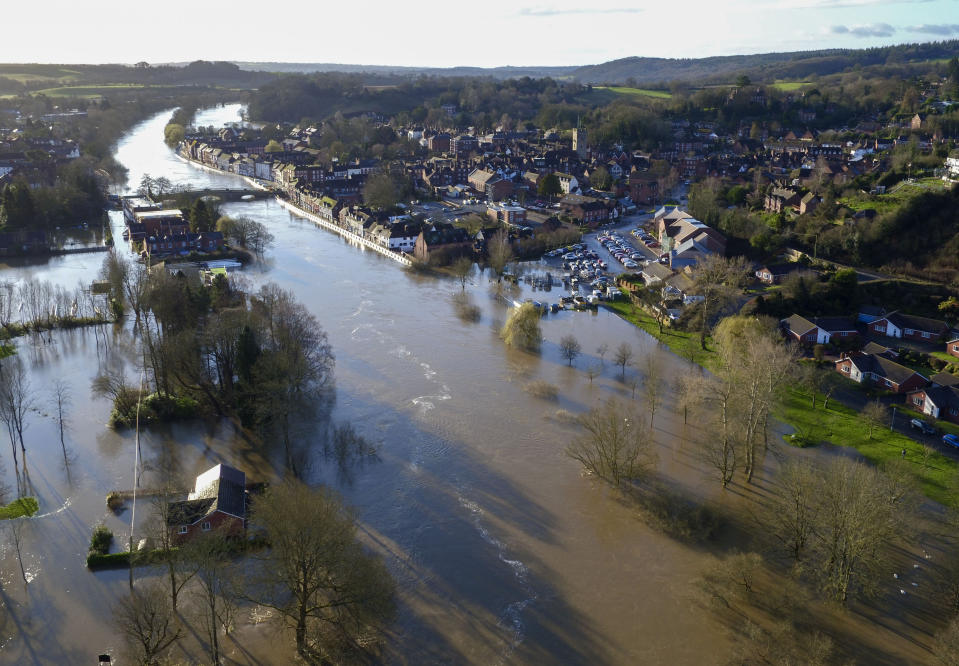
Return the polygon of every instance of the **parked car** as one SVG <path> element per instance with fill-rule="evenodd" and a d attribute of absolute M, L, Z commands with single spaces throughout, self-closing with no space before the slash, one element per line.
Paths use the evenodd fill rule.
<path fill-rule="evenodd" d="M 921 419 L 917 418 L 913 418 L 910 422 L 910 427 L 913 429 L 918 429 L 923 435 L 932 435 L 936 434 L 936 430 L 933 426 Z"/>
<path fill-rule="evenodd" d="M 959 438 L 955 435 L 951 434 L 947 434 L 942 437 L 943 443 L 954 447 L 959 448 Z"/>

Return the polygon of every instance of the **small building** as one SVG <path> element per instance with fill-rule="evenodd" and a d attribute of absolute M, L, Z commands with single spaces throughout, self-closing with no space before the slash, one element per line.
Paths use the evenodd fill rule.
<path fill-rule="evenodd" d="M 947 354 L 959 358 L 959 337 L 955 337 L 946 342 L 946 346 L 945 350 Z"/>
<path fill-rule="evenodd" d="M 876 319 L 868 324 L 868 329 L 872 333 L 889 337 L 901 338 L 927 342 L 935 342 L 947 335 L 950 329 L 948 325 L 938 320 L 901 313 L 897 311 Z"/>
<path fill-rule="evenodd" d="M 763 266 L 755 272 L 756 277 L 762 282 L 769 285 L 781 284 L 787 277 L 793 273 L 801 271 L 809 271 L 808 267 L 803 264 L 796 262 L 784 262 L 786 263 L 772 264 Z"/>
<path fill-rule="evenodd" d="M 527 213 L 526 209 L 520 206 L 514 206 L 498 203 L 487 203 L 487 216 L 493 221 L 508 226 L 525 225 L 527 218 Z"/>
<path fill-rule="evenodd" d="M 858 352 L 852 352 L 842 356 L 835 364 L 836 370 L 844 376 L 858 383 L 873 382 L 880 387 L 894 393 L 909 393 L 925 386 L 929 382 L 926 378 L 912 369 L 897 363 L 883 356 Z"/>
<path fill-rule="evenodd" d="M 859 335 L 854 323 L 850 319 L 841 317 L 824 317 L 809 319 L 795 314 L 782 320 L 780 326 L 788 338 L 805 345 L 826 344 L 843 339 L 852 339 Z"/>
<path fill-rule="evenodd" d="M 216 530 L 225 531 L 234 535 L 241 535 L 246 528 L 247 499 L 245 473 L 223 464 L 219 464 L 196 477 L 194 488 L 186 500 L 168 503 L 167 526 L 173 533 L 174 542 L 180 544 L 201 534 Z"/>
<path fill-rule="evenodd" d="M 959 423 L 959 387 L 953 386 L 939 386 L 933 385 L 909 393 L 907 399 L 907 405 L 933 418 L 945 420 L 955 423 Z"/>

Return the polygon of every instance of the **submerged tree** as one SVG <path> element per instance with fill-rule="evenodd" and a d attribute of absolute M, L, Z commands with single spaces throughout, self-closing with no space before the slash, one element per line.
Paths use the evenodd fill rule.
<path fill-rule="evenodd" d="M 610 401 L 600 408 L 595 408 L 580 418 L 579 422 L 585 432 L 574 440 L 566 449 L 567 455 L 581 463 L 587 472 L 619 488 L 625 487 L 646 477 L 655 462 L 651 433 L 644 426 L 645 420 L 640 418 L 614 401 Z"/>
<path fill-rule="evenodd" d="M 163 662 L 163 657 L 172 645 L 180 638 L 181 632 L 174 608 L 160 586 L 155 583 L 144 583 L 133 590 L 129 596 L 121 596 L 113 610 L 113 623 L 123 637 L 133 661 L 144 666 L 157 666 Z"/>
<path fill-rule="evenodd" d="M 394 609 L 394 584 L 381 559 L 365 550 L 357 539 L 355 518 L 332 491 L 323 488 L 312 489 L 293 479 L 273 486 L 252 505 L 251 522 L 265 531 L 270 548 L 262 558 L 246 594 L 252 599 L 277 611 L 293 630 L 298 654 L 309 662 L 328 659 L 346 643 L 351 647 L 368 643 L 377 636 L 383 623 L 391 617 Z"/>
<path fill-rule="evenodd" d="M 501 331 L 501 336 L 508 345 L 534 352 L 539 351 L 542 338 L 540 325 L 541 313 L 539 309 L 531 303 L 525 303 L 511 311 L 508 318 Z"/>

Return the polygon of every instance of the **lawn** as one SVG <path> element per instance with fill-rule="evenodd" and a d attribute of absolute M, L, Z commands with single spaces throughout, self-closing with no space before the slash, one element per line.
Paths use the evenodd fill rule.
<path fill-rule="evenodd" d="M 671 99 L 672 95 L 670 92 L 662 90 L 645 89 L 620 86 L 594 86 L 594 90 L 607 90 L 620 95 L 638 96 L 651 97 L 661 99 Z"/>
<path fill-rule="evenodd" d="M 924 448 L 922 444 L 885 426 L 875 428 L 871 439 L 868 435 L 869 427 L 858 412 L 839 403 L 834 399 L 830 401 L 828 410 L 823 409 L 822 395 L 817 401 L 816 409 L 812 409 L 810 393 L 790 387 L 775 415 L 780 419 L 796 428 L 797 435 L 810 444 L 829 442 L 836 445 L 853 447 L 873 464 L 879 465 L 885 462 L 901 459 L 901 450 L 906 449 L 906 461 L 912 465 L 921 491 L 930 498 L 945 505 L 959 506 L 959 499 L 954 495 L 951 483 L 959 469 L 959 463 L 934 451 L 924 458 Z M 897 420 L 913 416 L 908 411 L 900 408 L 897 412 Z"/>
<path fill-rule="evenodd" d="M 32 497 L 22 497 L 12 502 L 4 507 L 0 507 L 0 520 L 13 519 L 33 515 L 37 512 L 39 507 L 36 499 Z"/>
<path fill-rule="evenodd" d="M 941 190 L 944 186 L 941 180 L 932 178 L 928 179 L 922 179 L 917 183 L 906 183 L 899 186 L 894 192 L 878 195 L 871 195 L 858 193 L 852 196 L 839 199 L 837 203 L 854 211 L 873 209 L 880 213 L 892 211 L 900 207 L 910 199 L 924 192 Z"/>
<path fill-rule="evenodd" d="M 627 300 L 607 301 L 603 306 L 622 318 L 645 331 L 666 345 L 676 354 L 708 369 L 714 368 L 718 359 L 714 351 L 701 349 L 698 333 L 675 330 L 666 326 L 662 335 L 659 334 L 659 326 L 655 319 L 640 309 L 632 306 Z M 711 339 L 707 337 L 707 346 L 711 343 Z"/>

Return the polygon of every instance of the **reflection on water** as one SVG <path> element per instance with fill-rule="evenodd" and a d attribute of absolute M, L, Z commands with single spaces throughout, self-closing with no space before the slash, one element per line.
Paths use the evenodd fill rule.
<path fill-rule="evenodd" d="M 277 239 L 268 261 L 244 272 L 254 289 L 270 280 L 295 293 L 324 325 L 337 358 L 334 424 L 350 423 L 375 452 L 377 462 L 357 468 L 346 478 L 327 455 L 326 426 L 303 438 L 314 481 L 334 484 L 357 509 L 366 542 L 385 556 L 399 586 L 399 614 L 387 646 L 388 661 L 400 663 L 720 663 L 729 652 L 728 640 L 687 598 L 684 590 L 706 557 L 644 527 L 631 512 L 589 482 L 562 452 L 573 430 L 564 414 L 579 413 L 611 397 L 630 397 L 617 369 L 590 350 L 626 341 L 644 353 L 662 353 L 650 338 L 610 314 L 562 313 L 543 319 L 543 355 L 534 356 L 504 348 L 497 331 L 507 312 L 501 300 L 490 297 L 488 277 L 478 274 L 466 292 L 478 315 L 462 319 L 451 299 L 459 284 L 406 273 L 400 265 L 301 220 L 270 200 L 224 204 L 224 214 L 250 216 L 266 224 Z M 126 333 L 106 326 L 107 336 L 95 337 L 91 329 L 55 333 L 51 342 L 22 339 L 21 351 L 31 364 L 39 401 L 28 432 L 31 475 L 41 501 L 41 514 L 24 531 L 33 583 L 24 590 L 7 548 L 3 553 L 4 602 L 17 610 L 4 627 L 3 655 L 38 663 L 85 663 L 90 655 L 119 644 L 107 620 L 110 603 L 125 590 L 126 572 L 88 573 L 82 565 L 92 526 L 102 521 L 118 535 L 128 535 L 130 515 L 113 516 L 103 501 L 108 490 L 132 487 L 133 434 L 104 428 L 110 405 L 90 394 L 90 382 L 113 349 L 126 349 Z M 270 453 L 226 421 L 211 425 L 182 424 L 146 432 L 141 441 L 147 462 L 174 453 L 181 461 L 183 487 L 209 464 L 221 461 L 243 468 L 253 480 L 270 479 L 276 471 Z M 117 150 L 134 183 L 145 173 L 196 186 L 241 186 L 235 178 L 200 171 L 176 158 L 161 142 L 166 113 L 138 126 Z M 716 492 L 682 442 L 683 424 L 665 409 L 656 416 L 661 468 L 698 495 Z M 69 382 L 73 394 L 67 445 L 76 455 L 66 474 L 47 396 L 55 378 Z M 275 663 L 277 644 L 264 629 L 241 630 L 227 647 L 236 661 Z M 52 280 L 89 279 L 100 261 L 88 258 L 4 270 L 0 275 L 41 272 Z M 559 353 L 559 339 L 568 333 L 580 339 L 584 352 L 571 369 Z M 559 386 L 558 402 L 542 401 L 522 390 L 533 379 Z M 238 113 L 235 105 L 204 114 L 198 122 L 215 125 Z M 664 353 L 667 375 L 678 373 L 686 362 Z M 590 383 L 583 369 L 603 364 L 604 372 Z"/>

